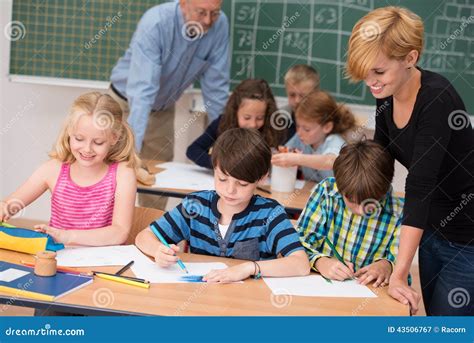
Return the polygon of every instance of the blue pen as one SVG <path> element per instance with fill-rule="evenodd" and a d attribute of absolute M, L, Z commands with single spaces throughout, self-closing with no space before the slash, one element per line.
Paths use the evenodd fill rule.
<path fill-rule="evenodd" d="M 159 232 L 158 230 L 151 225 L 150 226 L 150 227 L 152 231 L 157 237 L 161 242 L 163 244 L 168 248 L 170 248 L 169 244 L 168 244 L 164 238 Z M 187 273 L 189 273 L 187 269 L 181 259 L 178 258 L 177 264 Z"/>

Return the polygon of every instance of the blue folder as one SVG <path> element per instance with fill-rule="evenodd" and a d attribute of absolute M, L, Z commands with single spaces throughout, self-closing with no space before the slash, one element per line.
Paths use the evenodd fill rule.
<path fill-rule="evenodd" d="M 48 277 L 35 276 L 33 268 L 7 262 L 0 261 L 0 291 L 13 294 L 16 296 L 23 296 L 40 300 L 53 301 L 60 297 L 65 295 L 91 283 L 94 279 L 90 276 L 86 276 L 59 272 L 54 276 Z M 28 273 L 8 281 L 4 281 L 10 279 L 12 275 L 26 272 Z"/>

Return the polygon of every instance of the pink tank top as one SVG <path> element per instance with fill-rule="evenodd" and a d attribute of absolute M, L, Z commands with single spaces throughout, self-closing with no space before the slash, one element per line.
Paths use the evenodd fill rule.
<path fill-rule="evenodd" d="M 108 226 L 112 224 L 116 185 L 116 174 L 118 163 L 114 163 L 110 165 L 107 173 L 103 179 L 94 185 L 82 187 L 74 183 L 70 176 L 70 164 L 62 163 L 61 170 L 58 179 L 52 194 L 50 227 L 64 229 L 93 229 Z"/>

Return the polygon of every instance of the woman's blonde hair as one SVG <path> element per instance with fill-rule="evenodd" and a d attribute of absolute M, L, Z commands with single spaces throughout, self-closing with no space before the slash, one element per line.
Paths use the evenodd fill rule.
<path fill-rule="evenodd" d="M 140 160 L 136 153 L 133 133 L 130 127 L 122 118 L 122 110 L 120 106 L 111 96 L 97 92 L 89 92 L 80 96 L 75 100 L 67 117 L 65 123 L 53 148 L 49 156 L 62 162 L 72 163 L 76 160 L 71 151 L 70 142 L 70 135 L 73 133 L 80 118 L 84 115 L 92 116 L 94 124 L 97 128 L 110 131 L 116 142 L 110 149 L 104 161 L 108 164 L 115 162 L 127 162 L 128 166 L 136 170 L 140 165 Z"/>
<path fill-rule="evenodd" d="M 356 127 L 356 121 L 354 115 L 345 105 L 337 104 L 333 97 L 328 93 L 324 91 L 316 91 L 311 93 L 301 101 L 296 110 L 295 116 L 297 121 L 299 117 L 310 121 L 315 121 L 319 124 L 324 125 L 331 122 L 333 125 L 332 134 L 344 134 Z"/>
<path fill-rule="evenodd" d="M 346 70 L 346 76 L 355 82 L 365 79 L 369 71 L 375 64 L 379 54 L 382 53 L 389 58 L 400 60 L 406 57 L 410 51 L 416 50 L 420 58 L 423 47 L 424 39 L 424 29 L 423 22 L 419 16 L 405 8 L 392 6 L 388 6 L 371 11 L 357 22 L 352 31 L 349 41 L 348 46 Z"/>

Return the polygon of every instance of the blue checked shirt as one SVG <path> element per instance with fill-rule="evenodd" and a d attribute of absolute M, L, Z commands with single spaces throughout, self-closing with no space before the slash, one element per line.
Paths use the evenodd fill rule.
<path fill-rule="evenodd" d="M 206 110 L 211 120 L 216 119 L 223 110 L 228 97 L 230 79 L 229 34 L 228 20 L 223 11 L 207 33 L 197 40 L 188 38 L 183 34 L 184 20 L 178 1 L 152 7 L 143 15 L 131 40 L 130 45 L 125 53 L 118 61 L 112 71 L 111 82 L 120 93 L 127 98 L 130 108 L 130 114 L 128 121 L 135 134 L 137 151 L 141 150 L 149 114 L 153 110 L 162 110 L 174 104 L 185 90 L 194 82 L 199 79 L 204 99 Z"/>
<path fill-rule="evenodd" d="M 317 271 L 315 264 L 317 259 L 324 256 L 330 257 L 335 255 L 325 240 L 325 236 L 334 244 L 335 248 L 345 261 L 353 262 L 355 271 L 381 259 L 386 259 L 393 264 L 397 254 L 402 215 L 403 201 L 390 191 L 381 202 L 379 210 L 370 217 L 355 215 L 346 207 L 342 196 L 338 191 L 334 178 L 328 178 L 316 185 L 304 210 L 297 224 L 297 229 L 300 235 L 300 239 L 308 255 L 313 269 Z"/>

